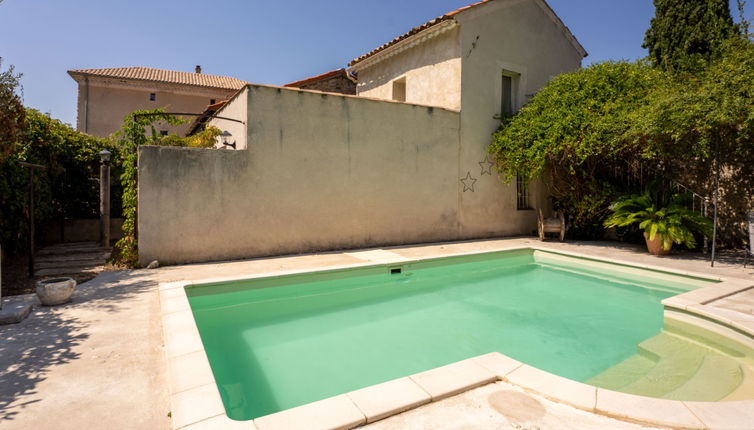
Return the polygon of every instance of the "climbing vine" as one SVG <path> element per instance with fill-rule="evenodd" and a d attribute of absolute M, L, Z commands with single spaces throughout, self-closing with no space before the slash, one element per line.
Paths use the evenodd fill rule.
<path fill-rule="evenodd" d="M 121 129 L 115 134 L 122 151 L 122 160 L 123 172 L 120 178 L 123 189 L 122 207 L 124 220 L 123 227 L 123 237 L 116 244 L 116 259 L 118 263 L 131 267 L 138 267 L 137 208 L 138 202 L 138 147 L 144 145 L 154 145 L 187 147 L 210 148 L 214 146 L 220 130 L 214 127 L 209 127 L 201 133 L 187 137 L 180 137 L 176 135 L 161 136 L 157 133 L 156 124 L 160 123 L 174 126 L 182 124 L 187 121 L 171 114 L 161 109 L 141 110 L 135 111 L 125 117 Z"/>

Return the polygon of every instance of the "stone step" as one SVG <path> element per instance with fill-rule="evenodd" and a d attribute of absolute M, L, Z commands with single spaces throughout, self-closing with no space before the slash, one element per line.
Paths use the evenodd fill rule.
<path fill-rule="evenodd" d="M 721 355 L 706 355 L 700 367 L 694 375 L 678 388 L 666 394 L 662 398 L 674 400 L 688 400 L 714 402 L 721 400 L 736 390 L 743 383 L 743 373 L 741 367 L 737 361 Z"/>
<path fill-rule="evenodd" d="M 730 401 L 749 400 L 754 399 L 754 367 L 752 367 L 753 363 L 748 364 L 750 365 L 744 364 L 740 366 L 742 373 L 742 382 L 737 388 L 726 396 L 722 401 Z"/>
<path fill-rule="evenodd" d="M 71 266 L 60 268 L 40 269 L 35 271 L 35 278 L 62 277 L 73 277 L 83 272 L 98 273 L 104 270 L 104 265 L 84 265 L 82 266 Z"/>
<path fill-rule="evenodd" d="M 92 245 L 90 246 L 60 247 L 57 246 L 40 248 L 35 252 L 35 256 L 40 257 L 55 255 L 64 255 L 81 254 L 99 252 L 110 252 L 111 248 L 104 248 L 97 245 Z"/>
<path fill-rule="evenodd" d="M 671 336 L 666 333 L 662 333 L 638 345 L 639 351 L 655 354 L 660 358 L 656 365 L 644 375 L 628 385 L 622 387 L 621 391 L 632 394 L 654 397 L 661 397 L 679 388 L 695 375 L 704 361 L 705 351 L 695 345 L 690 344 L 675 336 Z"/>
<path fill-rule="evenodd" d="M 87 258 L 72 258 L 48 259 L 35 261 L 35 270 L 42 269 L 50 269 L 59 268 L 76 267 L 99 266 L 104 266 L 106 259 L 101 255 Z"/>
<path fill-rule="evenodd" d="M 99 249 L 99 250 L 84 252 L 75 252 L 71 253 L 67 252 L 50 253 L 42 254 L 44 255 L 35 254 L 35 261 L 46 261 L 57 260 L 61 261 L 81 259 L 95 259 L 93 258 L 105 259 L 109 258 L 112 252 L 109 250 Z"/>
<path fill-rule="evenodd" d="M 634 382 L 642 377 L 656 365 L 658 360 L 641 354 L 635 354 L 614 366 L 584 382 L 588 384 L 615 391 L 621 391 L 622 388 Z"/>

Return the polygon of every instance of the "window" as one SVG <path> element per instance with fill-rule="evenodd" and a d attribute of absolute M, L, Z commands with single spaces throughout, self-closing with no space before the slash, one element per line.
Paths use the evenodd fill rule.
<path fill-rule="evenodd" d="M 531 209 L 529 205 L 529 185 L 525 182 L 524 178 L 517 174 L 516 179 L 517 203 L 517 210 L 526 210 Z"/>
<path fill-rule="evenodd" d="M 160 130 L 160 135 L 162 136 L 166 136 L 168 135 L 168 131 L 166 130 Z"/>
<path fill-rule="evenodd" d="M 501 116 L 504 118 L 511 117 L 514 112 L 514 104 L 513 81 L 513 76 L 502 75 L 502 80 L 501 105 Z"/>
<path fill-rule="evenodd" d="M 156 101 L 156 93 L 150 93 L 149 96 L 149 100 L 152 101 Z"/>
<path fill-rule="evenodd" d="M 216 103 L 216 99 L 210 99 L 210 105 L 214 105 Z"/>
<path fill-rule="evenodd" d="M 406 79 L 407 78 L 403 77 L 398 79 L 393 82 L 393 91 L 392 98 L 394 101 L 398 101 L 405 102 L 406 100 Z"/>

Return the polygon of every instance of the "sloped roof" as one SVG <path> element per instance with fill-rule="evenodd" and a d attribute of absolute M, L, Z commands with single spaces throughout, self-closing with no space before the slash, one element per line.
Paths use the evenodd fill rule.
<path fill-rule="evenodd" d="M 457 15 L 468 10 L 495 0 L 482 0 L 477 2 L 450 12 L 420 25 L 363 55 L 351 61 L 348 66 L 353 66 L 367 59 L 416 34 L 441 23 L 452 19 Z M 540 0 L 549 11 L 556 22 L 563 30 L 567 37 L 582 54 L 585 58 L 588 55 L 583 47 L 559 18 L 548 4 L 544 0 Z"/>
<path fill-rule="evenodd" d="M 75 80 L 76 75 L 105 77 L 106 78 L 136 80 L 166 83 L 235 90 L 239 90 L 245 86 L 247 82 L 235 78 L 199 73 L 166 70 L 144 67 L 122 67 L 118 68 L 88 69 L 69 70 L 68 72 Z"/>
<path fill-rule="evenodd" d="M 283 85 L 284 87 L 295 88 L 334 77 L 341 75 L 349 79 L 351 79 L 345 69 L 338 69 L 319 75 Z"/>

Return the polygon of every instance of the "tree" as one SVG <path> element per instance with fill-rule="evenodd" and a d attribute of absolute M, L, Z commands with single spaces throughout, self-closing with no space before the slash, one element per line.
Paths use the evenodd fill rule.
<path fill-rule="evenodd" d="M 10 66 L 8 70 L 0 71 L 0 161 L 12 152 L 20 137 L 23 127 L 25 116 L 25 111 L 18 93 L 20 89 L 20 82 L 21 74 L 14 74 L 14 67 Z M 2 65 L 2 58 L 0 58 L 0 68 Z"/>
<path fill-rule="evenodd" d="M 734 23 L 730 13 L 729 0 L 654 0 L 656 13 L 645 36 L 643 47 L 649 49 L 649 57 L 654 65 L 664 70 L 697 70 L 704 67 L 707 62 L 717 56 L 723 43 L 740 31 Z"/>
<path fill-rule="evenodd" d="M 511 119 L 505 120 L 495 134 L 489 149 L 504 180 L 509 181 L 518 174 L 530 180 L 546 171 L 550 177 L 549 187 L 559 209 L 563 209 L 570 217 L 571 231 L 586 237 L 601 236 L 602 222 L 609 212 L 610 203 L 619 195 L 630 190 L 616 189 L 608 180 L 613 165 L 625 167 L 642 155 L 641 143 L 626 142 L 622 137 L 633 124 L 627 119 L 631 111 L 646 102 L 647 95 L 658 83 L 662 74 L 645 63 L 607 62 L 556 77 Z"/>

